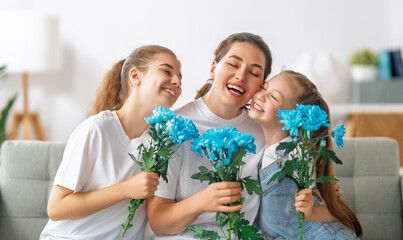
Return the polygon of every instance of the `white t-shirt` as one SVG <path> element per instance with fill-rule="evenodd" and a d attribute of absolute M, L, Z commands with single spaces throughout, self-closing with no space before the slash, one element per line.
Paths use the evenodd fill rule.
<path fill-rule="evenodd" d="M 182 106 L 175 112 L 180 115 L 193 121 L 201 134 L 210 129 L 229 126 L 236 127 L 240 132 L 252 134 L 255 138 L 256 150 L 256 154 L 251 154 L 247 155 L 242 159 L 247 163 L 243 166 L 242 177 L 250 176 L 254 179 L 258 180 L 258 166 L 261 160 L 264 148 L 264 135 L 259 125 L 249 118 L 247 111 L 245 109 L 238 117 L 228 120 L 220 118 L 210 111 L 201 98 Z M 208 181 L 201 182 L 190 177 L 199 171 L 199 166 L 204 166 L 211 170 L 213 168 L 206 157 L 201 158 L 194 152 L 190 148 L 192 143 L 186 142 L 181 145 L 173 158 L 169 161 L 168 174 L 168 184 L 161 180 L 155 195 L 163 198 L 174 199 L 178 202 L 187 198 L 202 190 L 208 186 Z M 245 212 L 245 217 L 252 225 L 258 213 L 260 201 L 260 196 L 255 194 L 250 195 L 244 190 L 241 195 L 245 197 L 244 208 L 240 211 Z M 201 225 L 207 230 L 213 230 L 222 235 L 221 231 L 216 220 L 216 212 L 210 213 L 202 213 L 191 225 Z M 187 229 L 178 235 L 170 236 L 154 236 L 153 239 L 193 239 L 194 232 Z"/>
<path fill-rule="evenodd" d="M 128 179 L 141 171 L 140 167 L 133 162 L 128 153 L 131 153 L 138 157 L 137 147 L 141 142 L 145 142 L 149 138 L 146 130 L 139 138 L 130 140 L 125 133 L 116 113 L 117 112 L 105 111 L 87 119 L 78 126 L 70 137 L 64 152 L 63 159 L 54 180 L 53 185 L 59 185 L 77 192 L 86 192 L 104 188 Z M 128 209 L 130 200 L 128 199 L 83 218 L 69 220 L 55 221 L 49 220 L 39 239 L 92 239 L 96 240 L 105 239 L 121 239 L 120 234 L 122 230 L 121 224 L 124 224 L 129 213 Z M 128 229 L 123 239 L 131 239 L 144 240 L 147 221 L 145 203 L 135 213 L 132 227 Z"/>
<path fill-rule="evenodd" d="M 261 169 L 265 169 L 264 168 L 277 160 L 278 156 L 276 153 L 276 148 L 279 144 L 281 142 L 287 142 L 291 141 L 291 137 L 288 136 L 279 142 L 276 143 L 271 145 L 265 149 L 263 156 L 262 161 Z M 285 156 L 284 159 L 289 159 L 289 156 Z"/>

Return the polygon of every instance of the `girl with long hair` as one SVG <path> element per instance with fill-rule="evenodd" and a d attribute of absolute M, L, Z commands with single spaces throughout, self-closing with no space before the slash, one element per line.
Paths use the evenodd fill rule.
<path fill-rule="evenodd" d="M 175 103 L 181 93 L 181 68 L 180 63 L 174 53 L 167 48 L 156 45 L 149 45 L 138 48 L 131 53 L 128 58 L 117 62 L 105 76 L 97 92 L 90 117 L 80 124 L 74 131 L 70 137 L 64 152 L 63 159 L 54 180 L 48 203 L 48 213 L 50 220 L 41 234 L 40 239 L 120 239 L 121 225 L 127 218 L 130 199 L 145 199 L 153 196 L 158 184 L 158 174 L 142 172 L 140 167 L 131 160 L 128 153 L 133 153 L 138 159 L 139 155 L 137 148 L 141 143 L 147 144 L 149 138 L 146 130 L 148 126 L 144 118 L 150 116 L 154 108 L 158 106 L 169 108 Z M 139 209 L 135 212 L 133 225 L 126 233 L 125 238 L 130 239 L 144 240 L 147 222 L 145 205 L 141 205 Z"/>
<path fill-rule="evenodd" d="M 318 183 L 316 192 L 321 204 L 314 206 L 314 198 L 312 194 L 312 189 L 305 189 L 298 192 L 294 195 L 297 189 L 296 185 L 288 177 L 279 183 L 275 181 L 267 184 L 272 175 L 280 170 L 282 166 L 278 161 L 286 160 L 288 156 L 282 156 L 276 152 L 276 148 L 280 142 L 290 140 L 289 131 L 282 131 L 283 124 L 279 123 L 278 109 L 285 109 L 289 110 L 295 108 L 296 104 L 311 105 L 317 105 L 329 115 L 329 107 L 313 83 L 304 75 L 293 71 L 287 70 L 275 76 L 263 85 L 262 89 L 255 94 L 248 115 L 259 124 L 263 131 L 266 143 L 266 148 L 262 160 L 262 165 L 259 176 L 263 193 L 261 203 L 259 220 L 261 229 L 274 239 L 299 239 L 298 216 L 297 212 L 303 212 L 304 216 L 303 239 L 357 239 L 362 236 L 362 228 L 356 215 L 346 203 L 340 198 L 335 190 L 333 182 Z M 325 176 L 335 176 L 330 160 L 328 165 L 319 159 L 315 166 L 316 177 Z M 324 126 L 313 133 L 313 137 L 324 136 L 330 133 L 330 129 Z M 326 147 L 331 148 L 330 136 L 326 140 Z"/>

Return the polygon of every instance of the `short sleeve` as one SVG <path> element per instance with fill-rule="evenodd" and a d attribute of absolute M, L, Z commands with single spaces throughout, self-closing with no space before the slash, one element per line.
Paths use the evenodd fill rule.
<path fill-rule="evenodd" d="M 159 183 L 157 191 L 155 191 L 155 196 L 162 197 L 160 198 L 174 199 L 176 198 L 176 194 L 178 186 L 180 179 L 181 170 L 182 166 L 183 148 L 186 143 L 182 143 L 177 150 L 168 162 L 168 166 L 167 175 L 168 182 L 165 182 L 162 177 L 159 179 Z"/>
<path fill-rule="evenodd" d="M 63 155 L 63 159 L 60 165 L 53 184 L 62 186 L 72 190 L 75 192 L 80 192 L 87 181 L 90 175 L 95 162 L 98 156 L 102 140 L 101 131 L 97 125 L 89 119 L 87 119 L 76 128 L 70 137 L 67 144 Z"/>

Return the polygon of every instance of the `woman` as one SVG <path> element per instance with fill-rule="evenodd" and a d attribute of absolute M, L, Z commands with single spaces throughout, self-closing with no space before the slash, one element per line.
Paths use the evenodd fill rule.
<path fill-rule="evenodd" d="M 244 157 L 245 164 L 242 171 L 242 177 L 249 176 L 257 180 L 258 168 L 264 147 L 264 137 L 260 128 L 254 121 L 250 119 L 244 107 L 252 97 L 259 89 L 271 70 L 272 59 L 270 50 L 261 37 L 250 33 L 238 33 L 230 36 L 220 43 L 215 53 L 215 58 L 211 67 L 211 79 L 199 92 L 197 97 L 202 97 L 176 110 L 179 115 L 191 119 L 202 134 L 208 129 L 229 126 L 236 127 L 239 131 L 252 134 L 255 138 L 256 150 L 257 154 Z M 193 239 L 194 232 L 185 229 L 185 225 L 201 225 L 207 230 L 219 231 L 215 211 L 232 212 L 242 210 L 245 214 L 246 219 L 253 223 L 257 215 L 260 201 L 258 195 L 249 195 L 241 189 L 238 182 L 223 182 L 210 184 L 191 179 L 191 176 L 199 171 L 197 167 L 202 166 L 212 169 L 210 164 L 206 158 L 201 158 L 191 151 L 189 143 L 185 143 L 179 149 L 175 158 L 171 159 L 168 170 L 168 183 L 161 182 L 154 198 L 149 199 L 147 206 L 147 212 L 152 230 L 157 234 L 156 239 Z M 225 205 L 239 200 L 242 194 L 245 198 L 244 205 L 230 206 Z"/>

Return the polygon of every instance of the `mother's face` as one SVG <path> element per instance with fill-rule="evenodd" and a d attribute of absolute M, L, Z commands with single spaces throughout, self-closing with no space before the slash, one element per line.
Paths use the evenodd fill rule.
<path fill-rule="evenodd" d="M 264 53 L 257 47 L 247 42 L 235 42 L 222 59 L 218 63 L 214 62 L 211 69 L 212 77 L 214 80 L 212 88 L 210 91 L 214 96 L 218 104 L 222 103 L 231 107 L 241 108 L 248 102 L 259 89 L 263 81 L 265 62 L 266 61 Z"/>

